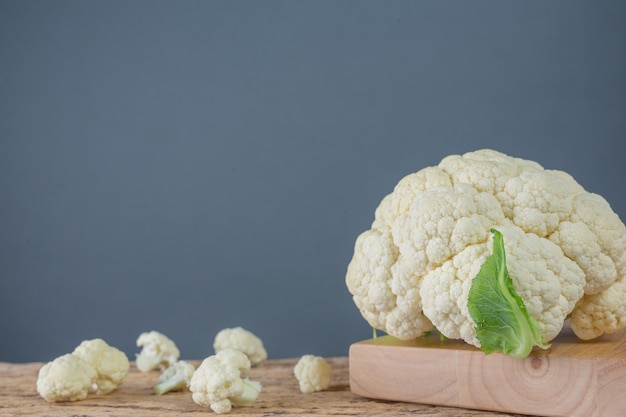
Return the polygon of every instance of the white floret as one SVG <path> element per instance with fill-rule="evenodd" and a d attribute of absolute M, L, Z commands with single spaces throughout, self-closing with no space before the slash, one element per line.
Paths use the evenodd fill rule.
<path fill-rule="evenodd" d="M 589 340 L 600 336 L 605 333 L 612 333 L 623 327 L 626 320 L 626 307 L 624 301 L 624 294 L 626 294 L 626 278 L 622 278 L 607 289 L 599 293 L 586 296 L 582 300 L 572 314 L 572 328 L 577 336 L 584 340 Z"/>
<path fill-rule="evenodd" d="M 136 365 L 139 370 L 143 372 L 147 372 L 157 368 L 164 370 L 176 362 L 180 356 L 180 352 L 174 341 L 168 338 L 165 334 L 155 331 L 141 333 L 136 342 L 137 346 L 142 348 L 136 359 Z"/>
<path fill-rule="evenodd" d="M 267 359 L 267 353 L 265 348 L 261 339 L 251 332 L 241 327 L 236 327 L 232 328 L 227 328 L 222 330 L 215 335 L 213 346 L 216 353 L 229 348 L 236 349 L 246 354 L 250 361 L 252 366 L 256 366 Z"/>
<path fill-rule="evenodd" d="M 567 317 L 583 294 L 585 282 L 584 274 L 577 264 L 565 256 L 560 248 L 549 240 L 525 232 L 515 225 L 500 225 L 499 229 L 505 237 L 505 248 L 508 255 L 507 266 L 517 292 L 524 302 L 529 313 L 537 322 L 541 331 L 543 342 L 548 342 L 558 335 Z M 480 347 L 475 332 L 475 325 L 467 308 L 469 292 L 472 280 L 478 273 L 482 264 L 491 253 L 492 242 L 487 242 L 469 246 L 450 260 L 426 274 L 421 285 L 421 292 L 424 314 L 429 317 L 441 334 L 451 339 L 464 339 L 467 343 Z"/>
<path fill-rule="evenodd" d="M 42 366 L 39 371 L 37 382 L 37 391 L 47 402 L 76 401 L 85 399 L 93 388 L 98 375 L 95 369 L 90 365 L 75 355 L 69 354 L 65 354 Z"/>
<path fill-rule="evenodd" d="M 186 361 L 179 360 L 162 372 L 158 379 L 158 384 L 154 386 L 153 390 L 156 395 L 162 395 L 168 392 L 179 391 L 187 389 L 192 376 L 196 369 L 194 365 Z"/>
<path fill-rule="evenodd" d="M 209 357 L 204 360 L 194 373 L 189 383 L 189 388 L 192 393 L 192 398 L 195 403 L 208 407 L 220 414 L 230 412 L 233 406 L 253 406 L 262 388 L 258 381 L 253 381 L 248 378 L 248 373 L 251 367 L 250 361 L 244 353 L 235 349 L 229 348 Z"/>
<path fill-rule="evenodd" d="M 123 352 L 116 348 L 107 344 L 104 340 L 99 338 L 95 339 L 83 341 L 72 353 L 91 365 L 96 371 L 98 376 L 96 382 L 98 394 L 106 394 L 111 392 L 117 388 L 125 379 L 129 371 L 130 364 L 128 358 Z"/>
<path fill-rule="evenodd" d="M 327 390 L 330 386 L 331 383 L 332 369 L 329 363 L 322 357 L 308 354 L 301 357 L 294 368 L 294 375 L 298 381 L 300 390 L 302 393 L 309 394 L 315 392 Z"/>
<path fill-rule="evenodd" d="M 467 308 L 467 301 L 472 279 L 476 276 L 482 264 L 488 255 L 488 244 L 477 244 L 466 248 L 450 260 L 445 262 L 442 266 L 431 271 L 424 276 L 420 289 L 420 293 L 423 300 L 423 312 L 431 319 L 433 324 L 441 334 L 450 339 L 462 339 L 475 346 L 480 347 L 480 342 L 476 339 L 475 327 Z"/>
<path fill-rule="evenodd" d="M 390 228 L 397 218 L 407 213 L 414 200 L 417 196 L 425 191 L 442 186 L 451 186 L 452 182 L 451 178 L 445 171 L 438 167 L 427 167 L 415 173 L 410 174 L 401 179 L 395 187 L 393 192 L 387 195 L 376 209 L 375 218 L 372 228 L 381 229 L 386 229 Z"/>
<path fill-rule="evenodd" d="M 432 324 L 428 318 L 421 314 L 421 300 L 415 272 L 411 270 L 412 263 L 399 258 L 399 252 L 393 242 L 391 233 L 382 234 L 375 228 L 362 233 L 357 239 L 355 247 L 355 256 L 349 265 L 346 280 L 354 301 L 369 324 L 374 328 L 385 329 L 390 333 L 402 338 L 410 338 L 432 329 Z"/>
<path fill-rule="evenodd" d="M 459 184 L 452 187 L 438 187 L 423 193 L 416 198 L 407 214 L 398 218 L 391 228 L 394 243 L 398 246 L 400 253 L 413 260 L 416 265 L 415 271 L 419 276 L 427 273 L 470 245 L 486 242 L 490 235 L 489 229 L 495 224 L 501 224 L 506 219 L 496 198 L 491 194 L 480 192 L 466 184 Z"/>

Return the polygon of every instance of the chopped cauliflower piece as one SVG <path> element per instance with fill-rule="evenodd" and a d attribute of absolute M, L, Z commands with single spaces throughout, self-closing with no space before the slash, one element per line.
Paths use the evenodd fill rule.
<path fill-rule="evenodd" d="M 182 360 L 176 362 L 165 370 L 158 378 L 158 384 L 154 386 L 154 393 L 157 395 L 162 395 L 168 392 L 175 391 L 187 390 L 190 379 L 195 371 L 195 367 L 190 363 Z"/>
<path fill-rule="evenodd" d="M 117 388 L 125 379 L 129 371 L 130 364 L 128 358 L 123 352 L 116 348 L 107 344 L 104 340 L 98 338 L 84 341 L 71 353 L 91 365 L 97 373 L 96 385 L 98 394 L 108 394 Z"/>
<path fill-rule="evenodd" d="M 136 342 L 137 346 L 142 348 L 136 359 L 136 365 L 139 370 L 143 372 L 147 372 L 157 368 L 164 370 L 179 360 L 180 354 L 179 349 L 173 341 L 162 333 L 155 331 L 141 333 Z"/>
<path fill-rule="evenodd" d="M 117 388 L 125 379 L 128 373 L 130 365 L 128 359 L 124 353 L 116 348 L 109 345 L 102 339 L 85 340 L 71 353 L 61 356 L 43 366 L 40 370 L 37 382 L 37 389 L 41 396 L 48 401 L 73 401 L 85 399 L 90 391 L 103 395 L 108 394 Z"/>
<path fill-rule="evenodd" d="M 215 412 L 221 414 L 230 412 L 233 406 L 253 406 L 262 388 L 261 384 L 257 381 L 253 381 L 248 378 L 248 372 L 251 367 L 250 359 L 242 352 L 236 349 L 228 348 L 217 353 L 205 359 L 193 374 L 188 387 L 192 393 L 192 399 L 197 404 L 210 407 Z"/>
<path fill-rule="evenodd" d="M 65 354 L 42 366 L 39 371 L 37 382 L 37 391 L 47 402 L 75 401 L 82 400 L 86 398 L 90 390 L 92 390 L 98 377 L 96 370 L 89 364 L 73 354 Z"/>
<path fill-rule="evenodd" d="M 216 335 L 213 346 L 216 353 L 228 348 L 233 348 L 245 353 L 248 357 L 252 366 L 255 366 L 267 359 L 267 353 L 261 339 L 251 332 L 241 327 L 236 327 L 234 328 L 227 328 L 222 330 Z"/>
<path fill-rule="evenodd" d="M 294 368 L 294 374 L 299 383 L 300 392 L 308 394 L 319 391 L 327 390 L 330 386 L 332 371 L 331 367 L 327 361 L 322 357 L 308 354 L 301 357 Z"/>

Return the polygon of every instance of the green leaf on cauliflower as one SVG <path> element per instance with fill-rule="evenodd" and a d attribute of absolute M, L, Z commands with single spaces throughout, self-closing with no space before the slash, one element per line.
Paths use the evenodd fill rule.
<path fill-rule="evenodd" d="M 473 279 L 468 298 L 468 310 L 476 325 L 476 334 L 482 349 L 487 354 L 499 352 L 518 358 L 528 357 L 535 345 L 544 349 L 550 346 L 542 344 L 541 337 L 541 332 L 537 323 L 529 314 L 523 301 L 516 291 L 507 269 L 503 235 L 498 231 L 492 228 L 493 237 L 493 252 L 482 265 L 477 276 Z"/>

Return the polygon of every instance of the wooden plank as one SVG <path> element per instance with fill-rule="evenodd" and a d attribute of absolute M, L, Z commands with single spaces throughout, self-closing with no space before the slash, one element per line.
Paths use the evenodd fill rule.
<path fill-rule="evenodd" d="M 572 416 L 603 417 L 625 417 L 626 408 L 626 331 L 604 336 L 593 341 L 584 342 L 577 339 L 567 328 L 553 343 L 549 350 L 536 350 L 528 357 L 521 360 L 500 354 L 486 355 L 481 351 L 459 340 L 440 340 L 437 334 L 407 342 L 385 336 L 353 344 L 349 353 L 350 381 L 351 390 L 358 395 L 371 398 L 535 415 L 555 417 Z"/>
<path fill-rule="evenodd" d="M 169 393 L 160 397 L 152 394 L 152 387 L 156 382 L 159 372 L 141 373 L 132 363 L 130 373 L 122 386 L 116 391 L 106 396 L 91 396 L 83 401 L 68 403 L 48 403 L 36 393 L 37 372 L 43 363 L 14 364 L 0 362 L 0 416 L 61 417 L 89 416 L 94 417 L 125 417 L 129 416 L 146 417 L 168 417 L 194 415 L 216 415 L 209 409 L 193 403 L 190 392 Z M 329 391 L 302 395 L 292 371 L 297 359 L 271 360 L 251 370 L 251 377 L 263 383 L 263 389 L 255 405 L 249 408 L 234 408 L 230 415 L 238 416 L 269 416 L 273 415 L 290 416 L 314 415 L 318 417 L 331 416 L 375 416 L 386 415 L 403 416 L 426 415 L 433 417 L 496 417 L 504 414 L 411 403 L 379 401 L 358 396 L 349 391 L 348 358 L 328 358 L 334 373 Z"/>

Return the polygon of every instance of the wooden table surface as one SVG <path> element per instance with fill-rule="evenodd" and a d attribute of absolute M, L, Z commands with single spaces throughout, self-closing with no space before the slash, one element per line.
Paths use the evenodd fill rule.
<path fill-rule="evenodd" d="M 301 416 L 305 415 L 324 416 L 377 416 L 384 415 L 403 416 L 414 415 L 436 417 L 490 417 L 519 415 L 406 403 L 373 400 L 357 396 L 350 391 L 348 373 L 348 358 L 328 358 L 333 370 L 332 387 L 327 391 L 310 394 L 301 394 L 292 371 L 297 359 L 270 360 L 251 370 L 250 378 L 262 382 L 263 389 L 255 405 L 248 408 L 233 408 L 232 415 L 257 416 Z M 158 396 L 152 395 L 152 388 L 160 372 L 143 373 L 138 371 L 133 363 L 129 374 L 122 387 L 107 396 L 92 395 L 83 401 L 59 403 L 48 403 L 40 397 L 36 390 L 37 375 L 42 363 L 13 364 L 0 362 L 0 416 L 46 416 L 89 417 L 112 416 L 180 416 L 205 413 L 214 414 L 210 408 L 201 407 L 193 402 L 189 392 L 179 392 Z M 198 361 L 190 361 L 196 365 Z"/>

